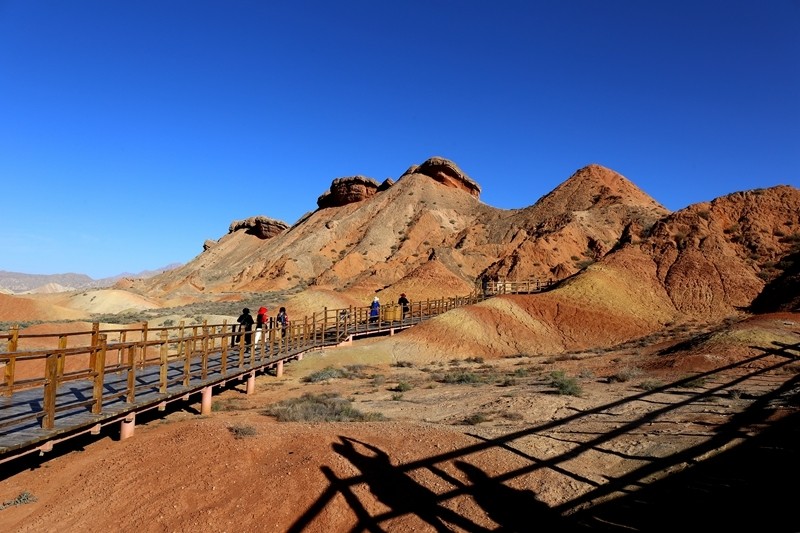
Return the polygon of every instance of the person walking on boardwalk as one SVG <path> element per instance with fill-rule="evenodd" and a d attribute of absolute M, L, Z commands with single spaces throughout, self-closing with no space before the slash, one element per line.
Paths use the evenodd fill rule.
<path fill-rule="evenodd" d="M 402 310 L 402 319 L 405 319 L 409 313 L 410 307 L 410 303 L 407 298 L 405 293 L 401 293 L 401 294 L 398 300 L 398 305 L 400 305 Z"/>
<path fill-rule="evenodd" d="M 265 332 L 268 327 L 268 311 L 266 307 L 263 306 L 259 308 L 256 318 L 256 326 L 255 343 L 259 344 L 260 341 Z"/>
<path fill-rule="evenodd" d="M 369 319 L 370 323 L 377 323 L 379 318 L 380 312 L 380 306 L 379 299 L 376 295 L 373 300 L 370 306 Z"/>
<path fill-rule="evenodd" d="M 238 317 L 237 321 L 240 326 L 240 332 L 245 330 L 245 345 L 250 345 L 252 338 L 252 333 L 249 333 L 252 331 L 254 320 L 250 312 L 249 308 L 244 308 L 241 315 Z M 237 337 L 237 342 L 239 340 Z"/>
<path fill-rule="evenodd" d="M 286 337 L 286 332 L 288 325 L 288 316 L 285 307 L 280 307 L 279 311 L 276 317 L 276 327 L 280 328 L 281 332 L 281 337 Z"/>

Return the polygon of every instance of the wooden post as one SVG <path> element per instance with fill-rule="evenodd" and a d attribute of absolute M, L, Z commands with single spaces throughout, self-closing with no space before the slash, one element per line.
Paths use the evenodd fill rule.
<path fill-rule="evenodd" d="M 54 423 L 57 391 L 58 371 L 58 352 L 46 355 L 45 372 L 46 377 L 44 386 L 43 409 L 44 415 L 42 423 L 43 429 L 54 429 Z"/>
<path fill-rule="evenodd" d="M 281 377 L 283 374 L 283 360 L 281 360 L 277 362 L 276 367 L 276 377 Z"/>
<path fill-rule="evenodd" d="M 127 364 L 128 368 L 127 383 L 127 390 L 126 401 L 129 403 L 134 403 L 135 399 L 135 360 L 136 346 L 134 344 L 128 348 L 128 353 Z"/>
<path fill-rule="evenodd" d="M 168 330 L 162 330 L 161 335 L 159 366 L 160 373 L 159 378 L 159 392 L 163 394 L 167 393 L 168 383 L 167 384 L 168 376 L 168 334 Z"/>
<path fill-rule="evenodd" d="M 209 331 L 207 326 L 204 322 L 203 329 L 203 335 L 201 343 L 202 349 L 201 376 L 203 380 L 207 379 L 208 373 L 209 342 Z"/>
<path fill-rule="evenodd" d="M 60 335 L 58 342 L 58 348 L 57 375 L 59 379 L 63 377 L 65 364 L 65 355 L 63 352 L 67 346 L 67 335 Z"/>
<path fill-rule="evenodd" d="M 141 362 L 141 366 L 144 367 L 144 365 L 147 353 L 148 339 L 148 327 L 149 327 L 146 321 L 143 326 L 142 333 L 142 339 Z"/>
<path fill-rule="evenodd" d="M 176 350 L 176 356 L 180 358 L 183 354 L 185 350 L 184 338 L 185 330 L 185 321 L 181 320 L 179 324 L 178 331 L 178 338 Z M 164 330 L 168 332 L 170 330 Z"/>
<path fill-rule="evenodd" d="M 18 347 L 19 326 L 15 324 L 11 327 L 10 334 L 10 338 L 8 342 L 7 351 L 12 353 L 17 351 Z"/>
<path fill-rule="evenodd" d="M 94 375 L 93 399 L 92 414 L 100 414 L 102 411 L 103 387 L 104 383 L 105 363 L 107 344 L 107 336 L 104 334 L 98 334 L 99 346 L 95 360 L 95 365 L 93 369 Z"/>
<path fill-rule="evenodd" d="M 227 370 L 228 350 L 229 340 L 226 334 L 227 332 L 227 322 L 226 318 L 223 322 L 221 329 L 221 340 L 222 344 L 221 349 L 222 349 L 221 356 L 221 374 L 226 376 Z"/>
<path fill-rule="evenodd" d="M 6 387 L 5 396 L 11 396 L 13 392 L 15 373 L 16 356 L 11 355 L 8 361 L 5 366 L 4 371 L 4 383 Z"/>

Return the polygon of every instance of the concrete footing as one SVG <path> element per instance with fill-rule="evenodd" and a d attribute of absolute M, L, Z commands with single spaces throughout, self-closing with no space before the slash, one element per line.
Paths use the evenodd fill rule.
<path fill-rule="evenodd" d="M 207 386 L 202 389 L 201 394 L 201 415 L 211 415 L 212 395 L 212 386 Z"/>
<path fill-rule="evenodd" d="M 135 427 L 135 413 L 131 413 L 131 414 L 122 420 L 120 426 L 120 440 L 124 440 L 133 436 Z"/>
<path fill-rule="evenodd" d="M 249 373 L 249 374 L 246 385 L 246 394 L 249 395 L 253 394 L 255 391 L 255 370 L 254 370 Z"/>

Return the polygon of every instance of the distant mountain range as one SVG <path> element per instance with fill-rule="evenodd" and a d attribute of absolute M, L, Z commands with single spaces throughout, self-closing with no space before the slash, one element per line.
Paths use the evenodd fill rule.
<path fill-rule="evenodd" d="M 0 292 L 7 294 L 46 293 L 67 292 L 77 290 L 93 289 L 110 287 L 123 278 L 148 278 L 179 267 L 181 263 L 174 263 L 159 269 L 143 271 L 137 274 L 125 273 L 110 277 L 98 279 L 94 279 L 85 274 L 74 273 L 54 274 L 47 275 L 12 272 L 0 270 Z"/>

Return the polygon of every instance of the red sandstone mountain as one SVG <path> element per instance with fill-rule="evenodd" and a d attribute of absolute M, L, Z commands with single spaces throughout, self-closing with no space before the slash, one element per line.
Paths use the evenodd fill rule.
<path fill-rule="evenodd" d="M 511 279 L 560 279 L 568 276 L 608 253 L 632 227 L 649 227 L 669 212 L 619 174 L 594 164 L 581 170 L 530 208 L 518 210 L 502 210 L 479 201 L 480 187 L 451 161 L 435 157 L 418 166 L 412 167 L 395 182 L 388 180 L 381 185 L 363 176 L 335 179 L 329 191 L 318 199 L 319 208 L 285 230 L 269 236 L 255 235 L 248 224 L 232 223 L 229 233 L 181 268 L 130 285 L 133 289 L 150 295 L 215 294 L 234 292 L 264 292 L 307 288 L 338 291 L 363 299 L 376 292 L 395 298 L 401 292 L 413 292 L 415 298 L 439 297 L 445 287 L 457 294 L 469 294 L 477 278 L 485 273 Z"/>

